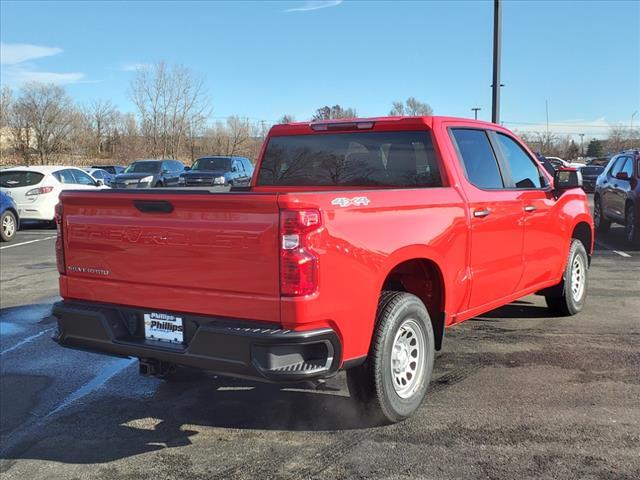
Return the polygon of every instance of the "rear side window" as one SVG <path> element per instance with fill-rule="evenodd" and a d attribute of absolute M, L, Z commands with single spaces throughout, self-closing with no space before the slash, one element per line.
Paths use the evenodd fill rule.
<path fill-rule="evenodd" d="M 27 171 L 5 171 L 0 173 L 0 187 L 7 188 L 15 188 L 36 185 L 40 183 L 44 177 L 42 173 Z"/>
<path fill-rule="evenodd" d="M 53 176 L 61 183 L 66 184 L 72 184 L 76 183 L 76 180 L 74 176 L 72 171 L 68 169 L 64 170 L 61 170 L 54 173 L 53 172 Z"/>
<path fill-rule="evenodd" d="M 364 132 L 272 137 L 267 145 L 258 175 L 257 185 L 328 186 L 441 187 L 442 182 L 430 131 L 403 131 L 401 132 Z"/>
<path fill-rule="evenodd" d="M 468 179 L 475 186 L 482 189 L 502 189 L 504 185 L 497 161 L 485 131 L 474 129 L 453 129 L 452 133 L 460 155 Z"/>
<path fill-rule="evenodd" d="M 499 145 L 503 155 L 509 167 L 515 188 L 520 189 L 526 189 L 541 188 L 543 185 L 540 172 L 532 160 L 520 146 L 511 138 L 503 134 L 498 133 L 497 136 Z"/>

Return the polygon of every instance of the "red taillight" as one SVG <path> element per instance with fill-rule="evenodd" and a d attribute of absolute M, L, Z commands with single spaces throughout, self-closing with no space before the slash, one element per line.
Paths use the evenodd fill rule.
<path fill-rule="evenodd" d="M 281 251 L 280 260 L 280 283 L 282 296 L 302 296 L 312 294 L 317 290 L 318 280 L 318 259 L 311 250 L 311 242 L 313 235 L 319 231 L 322 225 L 320 212 L 316 210 L 282 210 L 280 216 Z"/>
<path fill-rule="evenodd" d="M 25 193 L 25 196 L 32 196 L 49 193 L 53 190 L 53 187 L 49 186 L 45 187 L 41 187 L 35 188 L 30 190 Z"/>
<path fill-rule="evenodd" d="M 66 272 L 64 254 L 63 231 L 63 207 L 62 203 L 58 203 L 55 208 L 55 219 L 57 231 L 57 235 L 55 244 L 56 256 L 56 261 L 58 270 L 60 274 L 65 274 Z"/>

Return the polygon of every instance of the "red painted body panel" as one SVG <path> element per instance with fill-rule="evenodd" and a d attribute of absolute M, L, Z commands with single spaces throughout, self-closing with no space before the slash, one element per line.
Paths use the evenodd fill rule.
<path fill-rule="evenodd" d="M 447 130 L 453 126 L 485 128 L 513 135 L 502 127 L 482 122 L 441 117 L 376 118 L 374 131 L 431 129 L 445 186 L 438 188 L 386 188 L 252 187 L 250 192 L 220 194 L 162 191 L 140 193 L 106 192 L 67 192 L 61 196 L 64 207 L 64 243 L 67 271 L 60 279 L 61 296 L 67 298 L 277 323 L 286 328 L 304 330 L 328 326 L 336 330 L 343 344 L 343 361 L 367 355 L 380 291 L 388 274 L 404 260 L 425 259 L 436 265 L 442 282 L 446 326 L 456 323 L 561 281 L 572 233 L 577 224 L 584 221 L 592 231 L 592 221 L 584 192 L 575 189 L 556 198 L 552 189 L 483 191 L 468 183 Z M 279 291 L 279 213 L 283 209 L 317 209 L 321 214 L 323 225 L 308 247 L 318 259 L 318 292 L 305 297 L 281 297 Z M 175 207 L 170 214 L 141 213 L 133 206 L 135 200 L 165 200 Z M 269 136 L 323 134 L 312 130 L 306 122 L 273 127 Z M 368 197 L 369 204 L 343 208 L 330 204 L 335 197 Z M 109 271 L 108 276 L 69 270 L 70 266 Z M 474 218 L 474 210 L 491 209 L 490 217 Z M 528 206 L 536 207 L 531 213 L 523 209 Z"/>

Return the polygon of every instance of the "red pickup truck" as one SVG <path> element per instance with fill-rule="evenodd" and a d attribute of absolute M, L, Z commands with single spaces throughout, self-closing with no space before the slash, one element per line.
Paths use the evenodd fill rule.
<path fill-rule="evenodd" d="M 392 117 L 273 126 L 264 145 L 250 186 L 219 193 L 208 190 L 132 189 L 64 192 L 57 209 L 58 235 L 56 246 L 62 301 L 53 308 L 59 324 L 55 339 L 60 345 L 108 354 L 140 358 L 141 373 L 170 377 L 177 367 L 193 367 L 235 377 L 287 383 L 331 376 L 344 368 L 351 394 L 389 422 L 399 421 L 412 414 L 424 398 L 434 365 L 434 352 L 442 347 L 445 328 L 535 292 L 545 296 L 551 310 L 572 315 L 583 309 L 593 238 L 592 218 L 578 171 L 558 170 L 552 179 L 528 148 L 508 130 L 494 124 L 446 117 Z"/>

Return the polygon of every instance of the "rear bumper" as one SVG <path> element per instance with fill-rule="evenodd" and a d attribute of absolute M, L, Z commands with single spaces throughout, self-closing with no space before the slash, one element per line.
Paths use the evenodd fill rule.
<path fill-rule="evenodd" d="M 54 304 L 53 313 L 58 322 L 58 331 L 54 339 L 60 346 L 111 355 L 155 360 L 198 368 L 229 376 L 274 382 L 287 382 L 332 376 L 339 369 L 341 358 L 341 344 L 335 332 L 329 328 L 307 331 L 296 331 L 265 327 L 255 322 L 203 317 L 187 314 L 176 314 L 183 318 L 185 343 L 178 345 L 144 339 L 143 315 L 151 310 L 71 301 L 65 301 Z"/>

